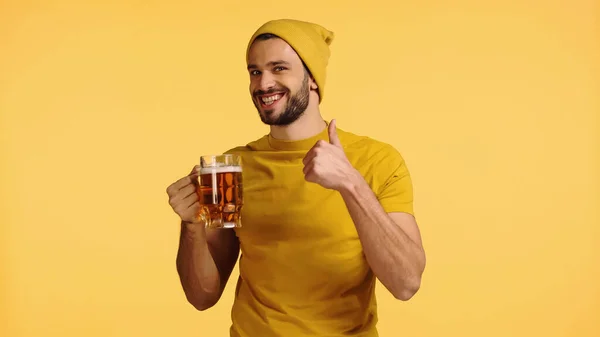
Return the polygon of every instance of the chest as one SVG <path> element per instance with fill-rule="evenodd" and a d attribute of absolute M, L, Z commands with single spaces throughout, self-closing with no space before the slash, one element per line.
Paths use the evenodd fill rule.
<path fill-rule="evenodd" d="M 332 242 L 357 238 L 357 233 L 343 199 L 337 191 L 326 189 L 317 184 L 305 182 L 301 157 L 294 160 L 281 161 L 274 164 L 271 160 L 267 166 L 259 161 L 250 161 L 244 166 L 243 179 L 243 192 L 244 204 L 242 210 L 242 228 L 236 230 L 241 241 L 256 244 L 271 244 L 275 242 L 295 243 L 302 244 L 307 242 L 326 241 Z"/>

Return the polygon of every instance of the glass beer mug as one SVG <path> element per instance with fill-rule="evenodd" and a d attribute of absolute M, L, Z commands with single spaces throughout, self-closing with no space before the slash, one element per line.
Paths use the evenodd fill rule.
<path fill-rule="evenodd" d="M 200 208 L 198 216 L 200 220 L 204 222 L 206 228 L 236 228 L 241 227 L 241 211 L 243 203 L 243 194 L 242 165 L 240 156 L 232 154 L 225 154 L 221 155 L 213 155 L 201 156 L 197 192 L 199 200 Z"/>

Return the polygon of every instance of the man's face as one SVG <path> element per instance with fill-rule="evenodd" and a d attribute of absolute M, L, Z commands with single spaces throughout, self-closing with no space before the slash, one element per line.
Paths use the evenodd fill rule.
<path fill-rule="evenodd" d="M 299 118 L 307 108 L 309 101 L 309 92 L 312 81 L 299 56 L 285 41 L 279 38 L 273 38 L 266 40 L 258 40 L 253 43 L 248 56 L 248 69 L 250 76 L 250 91 L 254 105 L 257 109 L 263 123 L 270 125 L 289 125 Z"/>

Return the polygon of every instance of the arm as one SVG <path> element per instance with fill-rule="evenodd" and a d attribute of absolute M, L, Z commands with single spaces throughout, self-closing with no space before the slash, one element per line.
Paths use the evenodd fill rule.
<path fill-rule="evenodd" d="M 414 217 L 410 214 L 401 212 L 386 213 L 369 186 L 357 170 L 352 172 L 346 184 L 339 190 L 355 225 L 368 262 L 375 275 L 382 283 L 397 299 L 408 300 L 418 291 L 425 266 L 426 259 L 418 227 Z"/>
<path fill-rule="evenodd" d="M 187 299 L 197 310 L 205 310 L 215 305 L 220 298 L 239 255 L 239 242 L 233 230 L 223 229 L 206 229 L 200 224 L 194 224 L 182 222 L 179 248 L 176 262 L 178 274 Z"/>
<path fill-rule="evenodd" d="M 179 245 L 176 261 L 176 266 L 184 292 L 189 302 L 199 310 L 205 310 L 216 304 L 224 289 L 239 254 L 239 242 L 233 230 L 220 229 L 212 230 L 205 229 L 204 223 L 195 219 L 199 207 L 197 191 L 198 167 L 196 165 L 188 175 L 171 184 L 166 190 L 169 197 L 169 204 L 181 220 L 181 229 Z"/>
<path fill-rule="evenodd" d="M 318 141 L 303 159 L 304 166 L 303 171 L 306 180 L 340 192 L 357 230 L 367 260 L 375 275 L 396 298 L 407 301 L 418 291 L 425 266 L 425 256 L 418 227 L 412 213 L 412 184 L 408 171 L 400 154 L 392 148 L 379 152 L 378 157 L 373 159 L 378 165 L 373 172 L 373 179 L 378 190 L 376 194 L 357 169 L 353 167 L 346 156 L 341 142 L 337 134 L 335 120 L 329 124 L 329 143 L 323 140 Z"/>

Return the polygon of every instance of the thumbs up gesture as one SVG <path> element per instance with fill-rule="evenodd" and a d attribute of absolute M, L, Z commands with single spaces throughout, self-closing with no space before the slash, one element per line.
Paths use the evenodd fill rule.
<path fill-rule="evenodd" d="M 344 151 L 336 131 L 336 125 L 335 120 L 331 120 L 328 130 L 329 136 L 329 142 L 320 139 L 307 153 L 303 160 L 304 167 L 303 171 L 306 181 L 318 184 L 326 188 L 339 191 L 345 187 L 357 173 L 347 158 Z"/>

